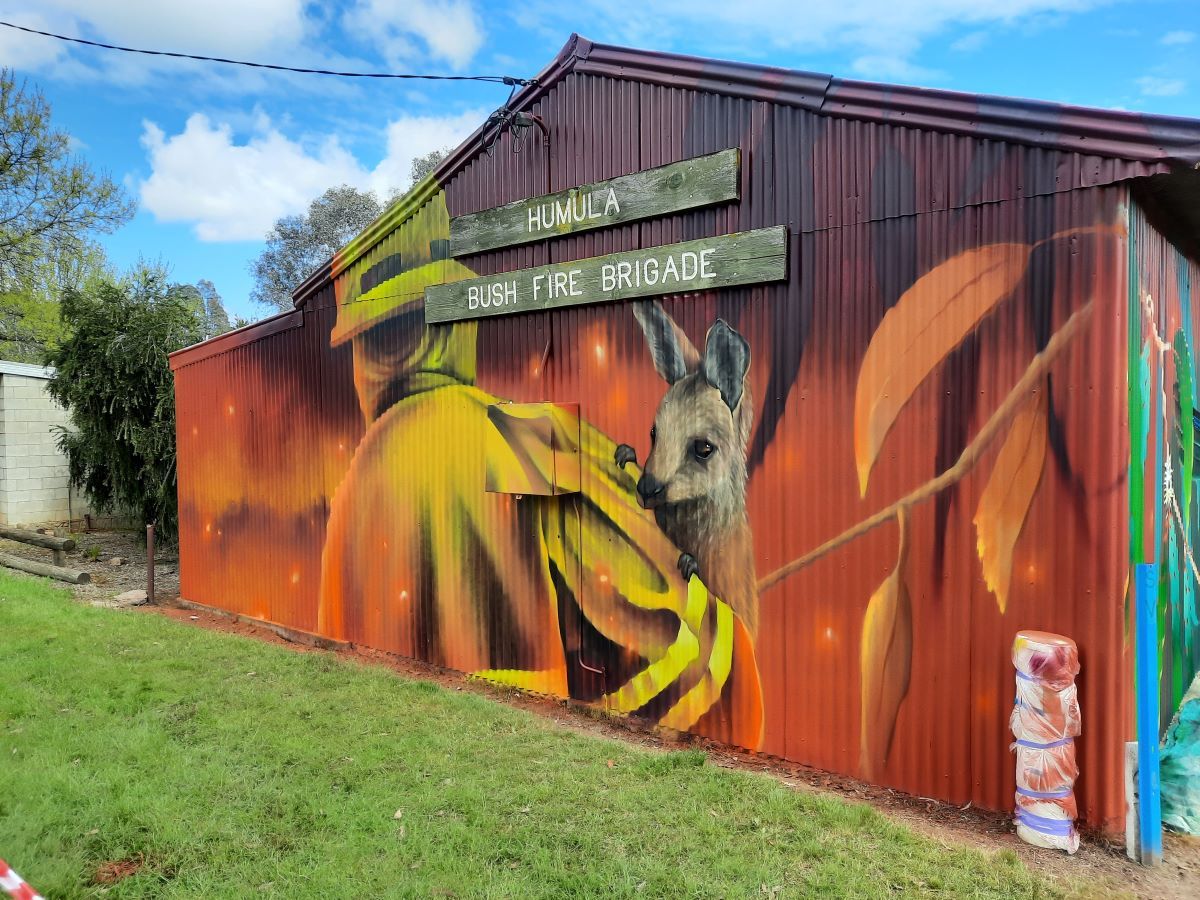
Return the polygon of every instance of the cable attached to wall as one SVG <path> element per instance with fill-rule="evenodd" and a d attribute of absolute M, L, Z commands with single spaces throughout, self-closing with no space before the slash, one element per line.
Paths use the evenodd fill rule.
<path fill-rule="evenodd" d="M 486 143 L 484 148 L 489 157 L 493 155 L 494 148 L 504 131 L 509 131 L 512 137 L 512 148 L 514 153 L 522 152 L 525 135 L 532 126 L 538 128 L 543 135 L 543 146 L 550 147 L 549 129 L 540 115 L 515 111 L 510 106 L 520 83 L 514 81 L 509 95 L 504 104 L 489 116 L 484 127 L 485 134 L 488 128 L 495 128 L 491 140 Z M 524 84 L 536 83 L 536 80 L 530 80 Z"/>

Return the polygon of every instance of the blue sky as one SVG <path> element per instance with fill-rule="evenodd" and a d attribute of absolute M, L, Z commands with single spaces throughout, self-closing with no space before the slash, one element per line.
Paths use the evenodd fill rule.
<path fill-rule="evenodd" d="M 841 0 L 817 3 L 792 0 L 643 0 L 635 4 L 605 0 L 527 0 L 515 4 L 465 0 L 211 0 L 177 4 L 169 0 L 0 0 L 0 20 L 112 43 L 311 67 L 455 74 L 536 74 L 574 31 L 598 41 L 818 71 L 844 76 L 1200 118 L 1200 0 Z M 113 262 L 124 268 L 142 257 L 165 260 L 177 281 L 213 280 L 231 312 L 253 318 L 267 312 L 250 304 L 248 264 L 261 250 L 261 237 L 278 216 L 301 211 L 329 185 L 349 183 L 383 192 L 406 186 L 412 156 L 458 142 L 507 96 L 501 86 L 470 83 L 350 81 L 142 57 L 70 45 L 0 28 L 0 62 L 39 84 L 85 158 L 123 183 L 140 204 L 135 221 L 103 241 Z"/>

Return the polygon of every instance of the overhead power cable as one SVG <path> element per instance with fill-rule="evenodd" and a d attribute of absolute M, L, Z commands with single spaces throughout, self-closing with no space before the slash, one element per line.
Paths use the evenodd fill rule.
<path fill-rule="evenodd" d="M 503 84 L 515 87 L 534 83 L 534 79 L 526 79 L 503 75 L 444 75 L 378 72 L 354 72 L 295 67 L 176 52 L 119 46 L 40 30 L 0 20 L 0 25 L 32 34 L 103 49 L 146 55 L 184 59 L 295 73 L 357 78 L 455 81 L 471 81 Z"/>

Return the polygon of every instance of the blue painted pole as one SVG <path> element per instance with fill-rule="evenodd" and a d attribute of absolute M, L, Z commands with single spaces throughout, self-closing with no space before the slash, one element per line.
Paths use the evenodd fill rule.
<path fill-rule="evenodd" d="M 1162 836 L 1159 749 L 1159 691 L 1157 615 L 1158 564 L 1144 563 L 1136 565 L 1135 582 L 1135 640 L 1137 687 L 1138 793 L 1138 848 L 1140 863 L 1151 867 L 1162 862 Z"/>

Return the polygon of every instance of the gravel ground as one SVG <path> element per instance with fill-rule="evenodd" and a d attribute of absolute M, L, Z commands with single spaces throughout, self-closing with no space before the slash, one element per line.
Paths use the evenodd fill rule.
<path fill-rule="evenodd" d="M 65 567 L 87 572 L 91 577 L 90 584 L 70 585 L 78 599 L 99 606 L 122 606 L 127 604 L 116 602 L 114 598 L 129 591 L 146 589 L 147 567 L 144 534 L 140 532 L 115 530 L 72 534 L 77 544 L 76 550 L 66 552 Z M 156 550 L 155 581 L 156 596 L 160 599 L 176 598 L 179 592 L 178 551 L 174 545 Z M 10 540 L 0 540 L 0 552 L 48 564 L 54 563 L 52 551 Z M 57 527 L 54 532 L 61 536 L 69 535 L 65 528 Z M 112 565 L 113 558 L 124 559 L 123 565 Z"/>

